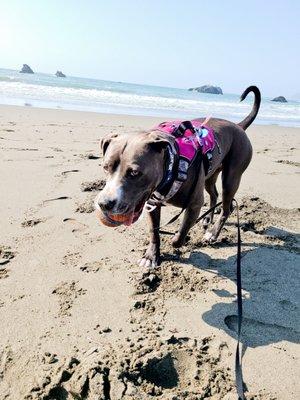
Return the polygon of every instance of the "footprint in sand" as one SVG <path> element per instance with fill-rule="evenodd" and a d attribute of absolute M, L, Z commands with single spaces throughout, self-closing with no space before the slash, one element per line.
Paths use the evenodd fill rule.
<path fill-rule="evenodd" d="M 14 257 L 14 253 L 11 251 L 9 247 L 3 246 L 0 245 L 0 280 L 8 277 L 9 275 L 9 271 L 4 265 L 8 264 Z"/>
<path fill-rule="evenodd" d="M 44 222 L 44 220 L 40 219 L 30 219 L 23 221 L 21 224 L 22 227 L 33 227 L 37 225 L 42 222 Z"/>
<path fill-rule="evenodd" d="M 94 196 L 87 198 L 84 202 L 80 203 L 77 203 L 77 206 L 75 212 L 82 213 L 91 213 L 95 211 L 94 200 L 95 200 Z"/>
<path fill-rule="evenodd" d="M 257 151 L 257 154 L 265 153 L 269 151 L 271 149 L 266 148 L 260 151 Z"/>
<path fill-rule="evenodd" d="M 291 165 L 299 168 L 300 167 L 300 163 L 298 162 L 291 161 L 289 160 L 277 160 L 276 163 L 284 164 L 289 165 Z"/>
<path fill-rule="evenodd" d="M 73 218 L 66 218 L 62 220 L 64 221 L 63 222 L 68 224 L 71 225 L 72 229 L 72 232 L 80 231 L 84 230 L 88 227 L 87 225 L 80 222 Z"/>
<path fill-rule="evenodd" d="M 89 272 L 95 273 L 99 271 L 105 264 L 105 259 L 107 262 L 108 258 L 106 258 L 101 262 L 102 261 L 97 261 L 85 263 L 82 267 L 81 265 L 80 269 L 81 271 L 87 273 L 91 273 Z"/>
<path fill-rule="evenodd" d="M 81 185 L 81 189 L 83 192 L 98 191 L 102 190 L 106 183 L 105 180 L 94 180 L 96 181 L 83 182 Z"/>
<path fill-rule="evenodd" d="M 100 159 L 100 157 L 95 155 L 91 153 L 89 153 L 85 155 L 84 158 L 91 160 L 96 160 Z"/>
<path fill-rule="evenodd" d="M 86 290 L 82 288 L 78 287 L 77 283 L 76 281 L 73 281 L 69 282 L 63 282 L 58 285 L 57 286 L 51 293 L 59 296 L 59 315 L 62 316 L 71 316 L 71 309 L 75 300 L 80 296 L 85 294 Z"/>
<path fill-rule="evenodd" d="M 70 170 L 64 171 L 60 174 L 62 175 L 66 175 L 70 173 L 75 173 L 80 171 L 77 169 L 72 169 L 74 170 Z"/>
<path fill-rule="evenodd" d="M 14 254 L 10 249 L 9 247 L 0 245 L 0 267 L 7 264 L 13 259 L 15 255 Z"/>
<path fill-rule="evenodd" d="M 77 266 L 81 258 L 81 253 L 79 252 L 71 252 L 69 251 L 63 258 L 61 264 L 67 267 L 72 267 Z"/>
<path fill-rule="evenodd" d="M 9 276 L 8 274 L 8 270 L 6 268 L 2 268 L 0 265 L 0 280 L 8 277 Z"/>

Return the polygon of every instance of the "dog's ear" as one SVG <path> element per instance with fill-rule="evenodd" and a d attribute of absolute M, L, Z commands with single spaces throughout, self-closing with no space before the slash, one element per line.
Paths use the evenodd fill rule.
<path fill-rule="evenodd" d="M 100 146 L 103 156 L 104 156 L 106 152 L 108 147 L 112 140 L 118 136 L 118 134 L 108 134 L 102 138 L 100 142 Z"/>
<path fill-rule="evenodd" d="M 164 149 L 169 145 L 170 145 L 171 139 L 172 139 L 171 136 L 158 131 L 153 131 L 149 133 L 148 140 L 148 145 L 154 150 L 158 152 L 160 152 Z"/>

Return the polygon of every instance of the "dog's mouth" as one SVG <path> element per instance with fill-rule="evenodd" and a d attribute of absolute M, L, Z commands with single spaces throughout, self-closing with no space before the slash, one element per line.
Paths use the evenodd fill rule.
<path fill-rule="evenodd" d="M 128 220 L 127 220 L 123 223 L 128 226 L 137 221 L 142 213 L 144 206 L 149 196 L 147 195 L 149 194 L 145 194 L 142 198 L 136 205 L 132 212 L 129 212 L 128 215 L 129 216 Z"/>
<path fill-rule="evenodd" d="M 149 193 L 146 193 L 136 204 L 129 212 L 128 209 L 123 212 L 119 211 L 113 212 L 104 212 L 105 215 L 108 220 L 112 223 L 123 224 L 127 226 L 129 226 L 137 221 L 143 212 L 144 206 L 149 197 Z"/>

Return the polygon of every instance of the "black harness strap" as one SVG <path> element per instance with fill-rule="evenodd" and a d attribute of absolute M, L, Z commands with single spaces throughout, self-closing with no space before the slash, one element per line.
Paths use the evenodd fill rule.
<path fill-rule="evenodd" d="M 199 162 L 198 168 L 196 168 L 196 171 L 194 180 L 189 192 L 187 199 L 183 207 L 180 212 L 173 217 L 166 223 L 156 228 L 154 228 L 154 230 L 158 230 L 163 234 L 173 234 L 166 231 L 162 231 L 161 228 L 169 225 L 175 222 L 181 215 L 185 210 L 187 207 L 191 197 L 197 185 L 199 178 L 200 170 L 203 159 L 203 156 L 201 152 L 198 152 L 194 160 L 195 163 Z"/>
<path fill-rule="evenodd" d="M 191 130 L 189 131 L 195 132 L 194 126 L 192 125 L 191 121 L 183 121 L 173 133 L 174 136 L 177 137 L 182 137 L 184 134 L 186 130 Z"/>

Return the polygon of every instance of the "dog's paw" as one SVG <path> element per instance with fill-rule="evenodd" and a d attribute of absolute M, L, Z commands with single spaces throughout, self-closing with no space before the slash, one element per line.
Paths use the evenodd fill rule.
<path fill-rule="evenodd" d="M 209 231 L 206 231 L 205 235 L 203 237 L 203 242 L 206 243 L 210 244 L 214 243 L 217 239 L 213 233 Z"/>
<path fill-rule="evenodd" d="M 142 259 L 138 260 L 138 265 L 142 268 L 154 268 L 158 266 L 158 260 L 150 258 L 149 258 L 145 255 Z"/>
<path fill-rule="evenodd" d="M 154 268 L 158 266 L 159 264 L 160 259 L 159 252 L 154 244 L 149 245 L 149 246 L 142 259 L 138 260 L 138 265 L 142 268 Z"/>
<path fill-rule="evenodd" d="M 174 248 L 178 248 L 184 245 L 186 241 L 186 238 L 182 238 L 179 233 L 177 233 L 173 236 L 172 241 L 172 245 Z"/>

